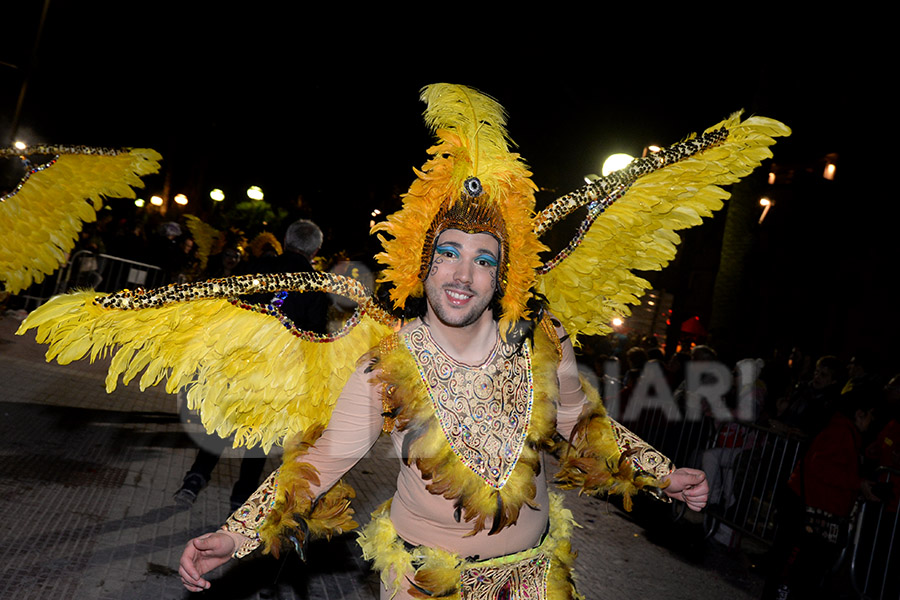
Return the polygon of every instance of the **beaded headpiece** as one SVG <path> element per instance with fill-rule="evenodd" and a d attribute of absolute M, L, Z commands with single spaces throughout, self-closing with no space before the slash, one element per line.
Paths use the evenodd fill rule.
<path fill-rule="evenodd" d="M 385 250 L 376 257 L 386 267 L 381 280 L 393 283 L 391 298 L 396 309 L 404 307 L 408 297 L 420 297 L 424 294 L 423 282 L 432 258 L 435 240 L 442 231 L 452 228 L 471 233 L 489 233 L 498 239 L 502 251 L 498 272 L 501 315 L 497 315 L 504 333 L 515 321 L 530 316 L 526 307 L 540 262 L 539 254 L 544 248 L 532 230 L 535 186 L 530 178 L 531 174 L 517 153 L 510 152 L 504 109 L 495 100 L 468 87 L 448 84 L 435 84 L 422 89 L 421 97 L 427 104 L 425 119 L 438 138 L 437 144 L 428 150 L 433 157 L 416 173 L 417 177 L 403 198 L 403 208 L 375 226 L 373 232 L 383 231 L 391 235 L 392 239 L 379 236 Z"/>
<path fill-rule="evenodd" d="M 433 220 L 426 234 L 422 255 L 421 269 L 419 275 L 420 280 L 424 281 L 431 265 L 435 242 L 442 232 L 449 229 L 456 229 L 470 234 L 479 233 L 488 233 L 498 240 L 500 247 L 498 278 L 500 294 L 504 291 L 506 283 L 506 258 L 508 254 L 507 234 L 504 220 L 496 205 L 481 198 L 481 184 L 477 178 L 471 177 L 465 181 L 466 192 L 457 201 L 445 203 Z"/>

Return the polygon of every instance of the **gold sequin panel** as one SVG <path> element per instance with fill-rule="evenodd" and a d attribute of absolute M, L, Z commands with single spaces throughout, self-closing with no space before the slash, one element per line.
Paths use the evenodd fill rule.
<path fill-rule="evenodd" d="M 465 465 L 491 486 L 498 489 L 503 487 L 514 468 L 522 451 L 529 426 L 533 401 L 533 389 L 530 354 L 525 344 L 517 354 L 512 346 L 499 341 L 491 355 L 483 365 L 475 367 L 464 365 L 447 356 L 432 339 L 427 326 L 421 325 L 404 335 L 405 345 L 414 357 L 422 380 L 428 392 L 442 430 L 453 451 Z"/>
<path fill-rule="evenodd" d="M 673 472 L 674 468 L 672 461 L 615 420 L 609 420 L 621 453 L 631 459 L 633 465 L 637 470 L 661 479 Z"/>
<path fill-rule="evenodd" d="M 547 596 L 547 579 L 549 571 L 549 559 L 541 552 L 538 556 L 503 565 L 491 566 L 474 566 L 464 570 L 461 576 L 461 585 L 460 596 L 461 600 L 495 600 L 500 598 L 512 600 L 545 600 Z"/>
<path fill-rule="evenodd" d="M 241 547 L 236 549 L 233 555 L 236 558 L 240 558 L 250 553 L 260 545 L 257 532 L 274 504 L 275 496 L 277 489 L 277 476 L 279 471 L 275 470 L 245 503 L 226 520 L 225 528 L 229 531 L 250 538 Z"/>

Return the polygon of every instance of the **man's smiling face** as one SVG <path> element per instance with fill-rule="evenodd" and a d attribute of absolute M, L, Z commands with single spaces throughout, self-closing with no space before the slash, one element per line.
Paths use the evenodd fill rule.
<path fill-rule="evenodd" d="M 456 229 L 449 229 L 442 232 L 436 242 L 431 268 L 425 282 L 425 291 L 428 302 L 428 314 L 435 317 L 447 327 L 467 327 L 482 318 L 493 318 L 487 309 L 496 291 L 498 266 L 500 258 L 499 243 L 492 235 L 486 233 L 468 234 Z"/>

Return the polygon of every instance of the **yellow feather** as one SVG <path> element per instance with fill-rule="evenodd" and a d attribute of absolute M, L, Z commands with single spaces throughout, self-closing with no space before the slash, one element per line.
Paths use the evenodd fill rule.
<path fill-rule="evenodd" d="M 92 302 L 103 294 L 85 292 L 55 298 L 30 314 L 17 333 L 37 328 L 37 339 L 50 344 L 46 357 L 64 363 L 115 349 L 106 380 L 107 391 L 114 391 L 119 376 L 126 385 L 139 374 L 142 390 L 167 378 L 166 391 L 173 393 L 197 376 L 188 393 L 188 406 L 200 410 L 201 420 L 208 430 L 215 430 L 224 437 L 239 431 L 238 443 L 263 446 L 267 450 L 296 432 L 327 421 L 341 389 L 355 367 L 355 360 L 391 330 L 367 317 L 345 336 L 329 343 L 315 343 L 296 338 L 272 317 L 235 307 L 224 299 L 203 299 L 138 310 L 105 310 Z M 270 377 L 274 368 L 282 377 Z"/>
<path fill-rule="evenodd" d="M 160 155 L 150 149 L 134 149 L 116 154 L 83 153 L 88 149 L 52 147 L 46 153 L 60 155 L 54 164 L 32 174 L 17 192 L 5 197 L 0 207 L 0 280 L 9 292 L 16 293 L 37 282 L 62 265 L 84 223 L 96 221 L 96 213 L 102 206 L 102 197 L 134 197 L 133 187 L 144 187 L 139 177 L 159 170 Z M 5 149 L 0 149 L 0 155 L 11 154 Z"/>
<path fill-rule="evenodd" d="M 570 335 L 608 333 L 610 318 L 627 313 L 627 304 L 636 304 L 649 283 L 632 273 L 633 270 L 660 270 L 675 256 L 675 246 L 681 241 L 676 231 L 701 224 L 703 219 L 722 207 L 729 194 L 719 186 L 733 183 L 746 176 L 764 160 L 772 156 L 770 149 L 775 137 L 790 135 L 790 129 L 777 121 L 763 117 L 752 117 L 741 122 L 737 113 L 710 128 L 706 132 L 727 128 L 728 136 L 721 144 L 638 178 L 631 188 L 597 219 L 578 248 L 550 272 L 538 277 L 538 291 L 546 296 L 552 309 Z M 607 297 L 598 307 L 597 297 Z"/>

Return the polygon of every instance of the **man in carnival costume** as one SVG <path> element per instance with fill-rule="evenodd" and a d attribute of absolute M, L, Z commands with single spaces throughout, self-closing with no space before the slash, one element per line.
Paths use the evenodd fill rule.
<path fill-rule="evenodd" d="M 382 573 L 383 597 L 519 598 L 529 589 L 533 598 L 575 598 L 570 569 L 573 557 L 567 542 L 573 521 L 557 496 L 549 494 L 541 452 L 557 448 L 563 453 L 562 483 L 629 495 L 641 487 L 653 488 L 700 511 L 706 503 L 707 487 L 702 471 L 675 468 L 651 449 L 634 447 L 638 462 L 622 458 L 616 435 L 593 390 L 581 389 L 571 340 L 532 291 L 540 244 L 531 232 L 534 187 L 522 162 L 507 152 L 504 139 L 463 139 L 461 128 L 437 131 L 441 140 L 405 199 L 405 207 L 381 228 L 394 236 L 379 257 L 386 265 L 394 305 L 415 318 L 371 352 L 350 378 L 321 437 L 310 435 L 289 445 L 283 466 L 221 530 L 190 541 L 179 567 L 186 589 L 198 591 L 210 586 L 201 574 L 235 556 L 244 556 L 262 543 L 275 552 L 299 544 L 316 528 L 316 507 L 328 506 L 327 519 L 339 521 L 333 509 L 341 502 L 318 501 L 369 449 L 382 430 L 389 432 L 403 463 L 392 502 L 381 508 L 360 536 L 364 552 Z M 490 101 L 464 88 L 434 86 L 425 92 L 430 108 L 454 95 L 472 96 L 489 107 Z M 269 510 L 271 499 L 284 486 L 292 489 Z M 498 107 L 480 119 L 499 120 Z M 480 149 L 467 147 L 470 142 L 489 147 Z M 460 108 L 472 100 L 461 96 Z M 557 431 L 567 442 L 555 442 Z"/>
<path fill-rule="evenodd" d="M 650 284 L 632 271 L 663 268 L 675 255 L 679 230 L 699 224 L 729 197 L 718 185 L 736 182 L 768 158 L 775 137 L 790 134 L 787 126 L 767 118 L 733 116 L 709 129 L 560 198 L 536 215 L 531 175 L 518 155 L 510 152 L 503 108 L 493 99 L 463 86 L 436 84 L 423 89 L 426 121 L 439 138 L 398 211 L 376 227 L 385 250 L 380 255 L 392 316 L 359 281 L 325 273 L 253 275 L 109 295 L 88 291 L 57 297 L 29 315 L 18 333 L 36 327 L 38 341 L 52 344 L 47 356 L 65 362 L 119 347 L 106 382 L 112 391 L 120 374 L 126 383 L 143 369 L 142 387 L 165 381 L 170 393 L 189 385 L 188 406 L 199 410 L 208 431 L 235 438 L 236 445 L 270 447 L 287 439 L 283 463 L 220 530 L 189 541 L 178 569 L 189 591 L 209 588 L 203 573 L 257 549 L 276 555 L 289 548 L 303 555 L 308 537 L 329 537 L 356 527 L 349 503 L 355 492 L 339 478 L 362 458 L 382 432 L 388 432 L 402 462 L 395 495 L 359 534 L 364 554 L 381 574 L 382 598 L 578 599 L 571 572 L 574 556 L 568 542 L 574 524 L 559 495 L 550 493 L 542 453 L 558 453 L 561 469 L 549 479 L 588 494 L 619 494 L 627 511 L 640 489 L 702 510 L 708 495 L 703 472 L 679 468 L 607 416 L 595 390 L 578 380 L 572 341 L 579 335 L 606 333 L 612 316 L 625 314 Z M 299 329 L 274 306 L 245 305 L 239 296 L 286 291 L 338 293 L 358 303 L 357 313 L 338 331 L 322 336 Z M 558 222 L 579 210 L 582 220 L 566 247 L 545 262 L 541 238 Z M 399 329 L 395 316 L 408 321 Z"/>

